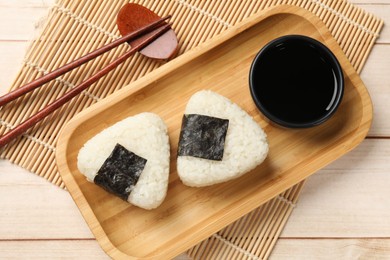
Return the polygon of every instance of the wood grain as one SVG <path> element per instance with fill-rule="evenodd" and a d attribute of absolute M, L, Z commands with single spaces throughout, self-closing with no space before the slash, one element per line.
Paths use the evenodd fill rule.
<path fill-rule="evenodd" d="M 0 41 L 0 55 L 3 59 L 0 59 L 0 71 L 4 76 L 0 78 L 0 95 L 5 94 L 8 90 L 12 83 L 14 78 L 18 71 L 18 67 L 22 64 L 24 53 L 26 49 L 28 44 L 26 42 L 4 41 Z"/>
<path fill-rule="evenodd" d="M 47 15 L 49 6 L 54 3 L 55 0 L 45 0 L 37 1 L 39 0 L 23 1 L 1 0 L 0 3 L 0 17 L 3 26 L 0 27 L 0 41 L 21 41 L 32 40 L 34 37 L 40 24 L 44 19 Z"/>
<path fill-rule="evenodd" d="M 362 141 L 369 129 L 372 114 L 370 99 L 363 84 L 324 24 L 313 14 L 303 9 L 291 6 L 280 6 L 251 17 L 239 27 L 227 31 L 207 44 L 172 61 L 169 66 L 162 67 L 76 116 L 63 130 L 57 145 L 56 156 L 59 171 L 67 187 L 90 227 L 105 251 L 112 257 L 166 258 L 172 257 L 206 238 L 240 217 L 307 177 L 311 174 L 350 150 Z M 202 189 L 194 189 L 184 186 L 178 179 L 173 167 L 167 198 L 159 208 L 149 212 L 121 203 L 114 197 L 106 193 L 101 193 L 78 172 L 76 156 L 83 144 L 101 130 L 125 117 L 146 111 L 158 113 L 165 121 L 169 130 L 172 158 L 176 157 L 176 146 L 180 129 L 182 112 L 186 103 L 191 95 L 201 89 L 209 89 L 217 92 L 243 107 L 266 130 L 270 144 L 270 153 L 268 159 L 251 174 L 246 175 L 238 180 Z M 344 71 L 346 82 L 344 100 L 337 114 L 329 121 L 319 127 L 297 131 L 278 128 L 268 124 L 254 106 L 247 88 L 247 71 L 255 55 L 262 46 L 272 39 L 285 34 L 300 34 L 309 35 L 325 43 L 337 57 Z M 191 221 L 187 221 L 187 216 L 191 217 Z M 175 229 L 167 232 L 174 225 Z M 272 27 L 272 31 L 266 29 Z M 227 81 L 226 75 L 230 75 Z"/>
<path fill-rule="evenodd" d="M 321 173 L 321 178 L 317 181 L 308 181 L 292 219 L 288 220 L 286 235 L 289 239 L 279 239 L 270 259 L 355 259 L 362 255 L 366 259 L 387 259 L 390 255 L 390 233 L 383 232 L 385 239 L 376 238 L 381 223 L 386 228 L 388 221 L 380 222 L 381 214 L 390 215 L 390 207 L 383 207 L 382 211 L 376 210 L 383 202 L 369 198 L 373 194 L 388 196 L 388 187 L 383 187 L 381 176 L 386 176 L 390 171 L 390 161 L 385 160 L 377 166 L 377 171 L 381 171 L 383 175 L 373 175 L 370 168 L 378 162 L 374 157 L 356 151 L 364 151 L 364 147 L 358 149 L 346 155 L 337 161 L 337 168 L 329 172 L 326 167 Z M 95 240 L 83 240 L 94 238 L 68 193 L 63 192 L 44 179 L 6 161 L 0 160 L 0 189 L 8 189 L 0 198 L 0 205 L 2 212 L 0 222 L 0 254 L 9 258 L 26 259 L 35 256 L 52 259 L 60 256 L 64 258 L 87 258 L 108 259 Z M 49 1 L 37 0 L 0 0 L 0 11 L 7 14 L 0 16 L 1 26 L 0 31 L 6 28 L 9 21 L 4 17 L 12 17 L 13 28 L 7 36 L 0 34 L 0 76 L 0 93 L 5 93 L 15 77 L 26 47 L 30 45 L 25 41 L 31 38 L 34 22 L 40 19 L 42 13 L 46 12 Z M 364 141 L 363 146 L 376 142 L 384 145 L 374 145 L 376 153 L 386 155 L 386 137 L 390 137 L 389 118 L 384 116 L 389 110 L 388 99 L 379 99 L 375 100 L 375 96 L 389 95 L 390 87 L 389 83 L 390 59 L 390 52 L 386 47 L 390 42 L 382 36 L 379 40 L 382 44 L 376 44 L 362 72 L 361 76 L 373 98 L 374 106 L 374 122 L 369 135 L 380 133 L 383 137 L 376 140 L 371 139 Z M 294 226 L 301 219 L 309 219 L 313 226 L 320 225 L 322 230 L 335 225 L 349 224 L 350 215 L 354 215 L 354 232 L 359 237 L 342 241 L 339 237 L 348 236 L 350 230 L 331 228 L 335 233 L 325 240 L 322 235 L 311 232 L 311 238 L 305 239 Z M 365 0 L 352 0 L 361 7 L 386 20 L 390 15 L 390 1 L 386 0 L 369 1 Z M 338 193 L 329 198 L 320 191 L 320 181 L 332 182 L 346 170 L 350 179 L 344 178 L 343 187 L 331 190 Z M 338 195 L 346 206 L 356 202 L 354 194 L 359 198 L 365 198 L 365 203 L 358 207 L 332 207 L 333 199 Z M 355 178 L 355 162 L 360 162 L 358 173 L 361 178 Z M 19 191 L 28 187 L 28 199 Z M 329 221 L 326 219 L 332 215 L 338 215 L 338 220 Z M 379 224 L 374 227 L 368 219 L 375 219 Z M 47 240 L 41 241 L 47 231 L 49 235 Z M 382 35 L 388 31 L 389 27 L 385 25 Z M 301 227 L 306 228 L 303 221 L 297 224 Z M 11 34 L 18 31 L 18 39 Z M 363 230 L 365 237 L 359 234 L 359 230 Z M 306 188 L 317 192 L 305 192 Z M 294 239 L 292 231 L 299 236 Z M 320 175 L 315 174 L 310 178 L 316 178 Z M 312 212 L 326 212 L 318 215 Z M 365 187 L 365 189 L 355 189 L 355 187 Z M 24 23 L 25 18 L 32 22 Z M 382 116 L 382 120 L 377 120 L 378 116 Z M 373 179 L 368 183 L 364 183 L 368 179 Z M 50 200 L 41 198 L 50 196 Z M 63 207 L 67 207 L 67 212 L 63 211 Z M 29 202 L 35 206 L 28 207 Z M 25 12 L 18 11 L 21 7 Z M 46 208 L 42 212 L 39 208 Z M 12 229 L 8 226 L 12 222 Z M 24 203 L 12 203 L 18 201 Z"/>
<path fill-rule="evenodd" d="M 388 163 L 390 152 L 390 140 L 366 139 L 361 145 L 344 157 L 336 161 L 309 178 L 306 186 L 302 193 L 300 201 L 294 210 L 283 232 L 280 237 L 308 238 L 317 237 L 351 238 L 364 237 L 387 237 L 390 233 L 390 201 L 386 198 L 390 198 L 390 189 L 386 188 L 390 182 Z"/>
<path fill-rule="evenodd" d="M 373 124 L 369 132 L 369 136 L 376 137 L 383 137 L 390 136 L 390 109 L 389 105 L 390 95 L 389 88 L 390 90 L 390 73 L 384 73 L 380 68 L 385 68 L 389 66 L 390 50 L 390 44 L 377 44 L 367 61 L 367 66 L 363 70 L 361 76 L 362 79 L 365 83 L 369 91 L 374 107 Z"/>
<path fill-rule="evenodd" d="M 97 260 L 110 258 L 108 257 L 94 240 L 17 240 L 15 241 L 0 241 L 0 247 L 1 257 L 5 259 L 19 259 L 23 258 L 48 259 L 57 259 L 61 258 L 72 259 L 92 259 Z"/>
<path fill-rule="evenodd" d="M 389 239 L 377 239 L 358 238 L 354 239 L 280 239 L 277 244 L 271 259 L 275 260 L 296 259 L 316 259 L 320 260 L 333 259 L 388 259 L 389 257 L 390 246 Z"/>

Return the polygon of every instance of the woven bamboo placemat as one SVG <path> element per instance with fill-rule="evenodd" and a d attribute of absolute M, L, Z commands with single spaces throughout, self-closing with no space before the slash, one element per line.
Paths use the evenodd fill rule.
<path fill-rule="evenodd" d="M 138 0 L 130 1 L 144 5 L 162 16 L 173 14 L 171 21 L 180 41 L 180 55 L 229 28 L 246 18 L 268 7 L 280 4 L 296 5 L 315 13 L 326 24 L 357 71 L 360 72 L 383 25 L 383 21 L 346 1 L 317 0 L 188 0 Z M 120 37 L 115 24 L 116 15 L 120 8 L 129 1 L 119 0 L 96 1 L 90 0 L 58 0 L 50 10 L 46 23 L 39 37 L 34 40 L 26 54 L 23 65 L 11 87 L 14 89 L 91 51 Z M 79 112 L 163 64 L 137 54 L 126 62 L 110 73 L 70 102 L 31 129 L 0 152 L 0 156 L 9 160 L 63 188 L 64 186 L 55 164 L 55 148 L 58 135 L 63 125 Z M 304 183 L 303 182 L 293 187 L 189 250 L 188 255 L 194 258 L 232 259 L 237 257 L 263 259 L 268 257 L 297 200 Z M 5 106 L 0 112 L 0 134 L 3 134 L 38 111 L 93 74 L 128 48 L 124 45 L 107 53 L 75 70 L 60 77 L 41 88 Z"/>

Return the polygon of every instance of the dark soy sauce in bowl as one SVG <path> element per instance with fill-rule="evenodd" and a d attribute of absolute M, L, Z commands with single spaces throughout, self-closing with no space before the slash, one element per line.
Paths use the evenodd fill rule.
<path fill-rule="evenodd" d="M 335 112 L 342 98 L 344 85 L 342 70 L 337 60 L 331 51 L 321 43 L 309 37 L 297 35 L 290 35 L 281 37 L 269 43 L 261 50 L 253 61 L 250 73 L 250 88 L 252 96 L 257 106 L 264 115 L 276 123 L 286 127 L 309 127 L 317 125 L 325 121 Z"/>

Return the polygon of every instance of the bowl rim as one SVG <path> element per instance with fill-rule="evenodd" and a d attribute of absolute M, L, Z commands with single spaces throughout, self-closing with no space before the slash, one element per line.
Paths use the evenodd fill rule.
<path fill-rule="evenodd" d="M 344 92 L 344 74 L 342 70 L 341 66 L 337 58 L 329 48 L 319 41 L 313 38 L 303 35 L 294 34 L 292 35 L 286 35 L 276 38 L 272 40 L 262 47 L 253 60 L 250 68 L 249 75 L 249 86 L 251 95 L 257 107 L 268 119 L 277 124 L 285 127 L 292 128 L 304 128 L 313 127 L 319 125 L 323 123 L 327 120 L 335 113 L 341 102 Z M 256 66 L 263 56 L 263 54 L 269 50 L 273 46 L 287 40 L 299 40 L 312 45 L 321 50 L 321 53 L 324 53 L 323 58 L 331 62 L 333 69 L 334 67 L 336 79 L 339 84 L 339 87 L 332 105 L 328 112 L 316 120 L 304 122 L 300 123 L 283 120 L 276 116 L 271 112 L 265 108 L 257 95 L 254 90 L 255 88 L 253 80 L 254 71 Z"/>

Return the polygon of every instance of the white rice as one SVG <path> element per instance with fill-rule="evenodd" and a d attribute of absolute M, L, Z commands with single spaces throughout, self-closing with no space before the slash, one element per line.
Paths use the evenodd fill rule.
<path fill-rule="evenodd" d="M 165 198 L 167 191 L 169 172 L 169 163 L 170 153 L 169 140 L 166 126 L 160 117 L 151 113 L 142 113 L 131 117 L 127 118 L 104 130 L 95 136 L 86 143 L 79 152 L 78 157 L 78 167 L 81 173 L 86 176 L 89 181 L 93 181 L 98 171 L 105 161 L 109 156 L 117 143 L 123 146 L 128 150 L 146 159 L 147 161 L 138 181 L 128 198 L 128 202 L 144 209 L 152 209 L 158 207 Z"/>
<path fill-rule="evenodd" d="M 229 120 L 229 125 L 225 140 L 224 152 L 222 161 L 216 161 L 188 156 L 178 156 L 177 163 L 177 168 L 179 176 L 185 185 L 197 187 L 212 185 L 230 180 L 241 176 L 254 168 L 263 162 L 267 155 L 268 151 L 268 144 L 266 139 L 266 135 L 259 125 L 246 112 L 226 98 L 211 91 L 204 90 L 196 93 L 191 97 L 186 107 L 185 114 L 197 114 L 215 117 Z"/>

